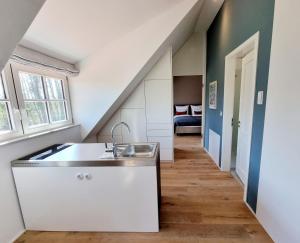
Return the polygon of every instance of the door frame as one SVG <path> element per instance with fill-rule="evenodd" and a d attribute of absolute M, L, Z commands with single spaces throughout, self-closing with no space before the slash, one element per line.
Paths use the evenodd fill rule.
<path fill-rule="evenodd" d="M 231 167 L 231 158 L 232 136 L 232 128 L 231 124 L 233 115 L 234 95 L 235 89 L 235 75 L 236 63 L 237 59 L 245 56 L 252 51 L 254 51 L 254 65 L 256 69 L 254 76 L 256 81 L 257 68 L 257 64 L 259 43 L 259 32 L 257 32 L 247 40 L 234 50 L 225 57 L 225 65 L 224 88 L 223 118 L 222 141 L 222 145 L 221 152 L 222 150 L 221 163 L 221 171 L 230 171 Z M 246 179 L 246 183 L 244 186 L 245 191 L 244 200 L 246 196 L 247 186 L 248 179 Z"/>
<path fill-rule="evenodd" d="M 203 39 L 203 44 L 202 46 L 204 51 L 203 58 L 203 67 L 202 86 L 202 115 L 201 131 L 202 138 L 201 140 L 203 148 L 204 146 L 204 140 L 206 135 L 205 132 L 205 114 L 206 108 L 205 110 L 206 100 L 206 77 L 207 71 L 206 73 L 207 47 L 207 37 L 206 32 L 204 32 L 202 37 Z"/>

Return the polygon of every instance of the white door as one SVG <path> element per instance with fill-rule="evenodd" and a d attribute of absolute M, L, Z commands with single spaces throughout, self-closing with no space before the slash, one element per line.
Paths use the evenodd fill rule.
<path fill-rule="evenodd" d="M 145 93 L 146 103 L 147 123 L 168 123 L 172 124 L 173 122 L 172 110 L 173 104 L 173 93 L 172 78 L 168 79 L 145 80 Z"/>
<path fill-rule="evenodd" d="M 242 77 L 241 82 L 240 101 L 239 124 L 237 151 L 236 172 L 242 181 L 245 186 L 247 183 L 249 167 L 250 154 L 252 131 L 252 126 L 253 114 L 255 91 L 256 68 L 255 57 L 255 52 L 251 52 L 242 59 Z"/>

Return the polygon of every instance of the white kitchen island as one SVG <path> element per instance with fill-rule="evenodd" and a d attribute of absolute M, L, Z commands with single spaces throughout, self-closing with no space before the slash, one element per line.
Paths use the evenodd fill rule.
<path fill-rule="evenodd" d="M 159 232 L 159 202 L 160 198 L 159 167 L 159 148 L 157 144 L 153 158 L 107 158 L 105 151 L 105 144 L 74 144 L 50 155 L 45 151 L 39 151 L 42 157 L 36 154 L 28 156 L 19 160 L 12 162 L 12 168 L 26 230 L 53 231 L 78 231 L 131 232 Z"/>

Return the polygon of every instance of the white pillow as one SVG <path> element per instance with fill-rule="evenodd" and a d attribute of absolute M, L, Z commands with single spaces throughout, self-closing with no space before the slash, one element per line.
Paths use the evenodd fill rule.
<path fill-rule="evenodd" d="M 188 110 L 189 106 L 187 105 L 183 106 L 175 106 L 176 112 L 187 112 L 188 114 Z"/>
<path fill-rule="evenodd" d="M 192 116 L 198 116 L 202 115 L 202 105 L 191 105 Z"/>

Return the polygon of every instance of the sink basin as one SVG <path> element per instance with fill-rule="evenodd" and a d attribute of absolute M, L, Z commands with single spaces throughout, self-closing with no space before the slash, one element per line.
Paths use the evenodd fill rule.
<path fill-rule="evenodd" d="M 145 158 L 149 158 L 153 157 L 155 152 L 156 144 L 148 144 L 144 143 L 146 144 L 129 144 L 122 152 L 120 156 L 123 157 L 136 157 Z"/>

